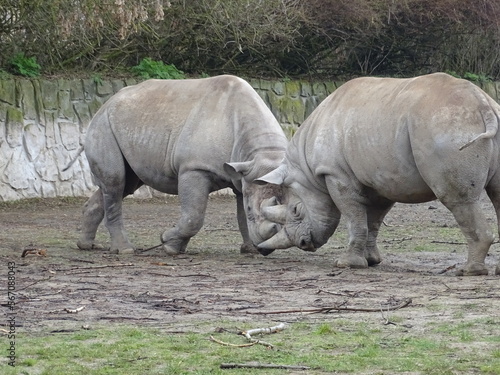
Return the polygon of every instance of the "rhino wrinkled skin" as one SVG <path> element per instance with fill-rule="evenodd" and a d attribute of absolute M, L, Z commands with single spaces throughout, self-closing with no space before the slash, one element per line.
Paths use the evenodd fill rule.
<path fill-rule="evenodd" d="M 90 198 L 85 205 L 82 232 L 77 246 L 82 249 L 98 248 L 95 239 L 97 228 L 104 217 L 111 239 L 111 252 L 132 253 L 134 249 L 125 232 L 122 215 L 122 199 L 144 184 L 164 193 L 179 195 L 181 214 L 177 226 L 162 233 L 161 240 L 166 252 L 172 254 L 184 252 L 189 241 L 202 227 L 209 193 L 230 186 L 236 194 L 238 223 L 243 238 L 242 253 L 255 251 L 254 243 L 262 242 L 277 232 L 276 225 L 263 221 L 260 209 L 280 195 L 281 188 L 255 185 L 251 181 L 277 167 L 284 156 L 287 140 L 279 124 L 264 102 L 247 82 L 237 77 L 225 75 L 211 78 L 182 80 L 149 80 L 134 86 L 125 87 L 107 101 L 96 114 L 89 125 L 84 148 L 98 190 Z"/>
<path fill-rule="evenodd" d="M 264 208 L 264 215 L 283 227 L 275 236 L 257 246 L 264 256 L 276 249 L 296 246 L 308 251 L 313 251 L 326 243 L 336 229 L 342 214 L 346 218 L 349 230 L 348 250 L 333 263 L 339 267 L 363 268 L 382 262 L 376 242 L 381 223 L 395 202 L 418 203 L 439 199 L 452 213 L 467 240 L 468 248 L 467 264 L 457 270 L 457 275 L 486 275 L 485 258 L 494 239 L 492 232 L 480 205 L 480 195 L 485 190 L 493 204 L 498 218 L 500 211 L 500 156 L 498 128 L 500 106 L 483 91 L 468 81 L 457 79 L 441 72 L 409 79 L 375 78 L 359 78 L 347 82 L 322 102 L 297 131 L 289 144 L 284 161 L 278 168 L 260 179 L 259 183 L 283 184 L 287 191 L 287 204 Z M 500 274 L 500 264 L 495 271 Z"/>

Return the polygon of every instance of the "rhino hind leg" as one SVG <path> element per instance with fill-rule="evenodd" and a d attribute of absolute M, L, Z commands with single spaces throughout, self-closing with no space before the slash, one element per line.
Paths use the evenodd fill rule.
<path fill-rule="evenodd" d="M 468 245 L 468 255 L 466 264 L 458 269 L 456 273 L 457 276 L 472 276 L 487 275 L 488 271 L 485 265 L 485 258 L 494 239 L 494 237 L 490 230 L 487 220 L 481 209 L 479 201 L 469 203 L 463 203 L 451 204 L 443 203 L 453 214 L 462 232 L 466 238 Z"/>
<path fill-rule="evenodd" d="M 486 187 L 486 191 L 494 207 L 496 213 L 497 223 L 497 232 L 500 236 L 500 180 L 499 182 L 500 177 L 497 174 L 491 181 L 489 186 Z M 500 275 L 500 261 L 495 268 L 495 275 Z"/>
<path fill-rule="evenodd" d="M 84 205 L 83 210 L 83 220 L 80 238 L 77 243 L 78 248 L 82 250 L 104 249 L 104 246 L 95 242 L 95 238 L 97 230 L 104 217 L 103 197 L 101 189 L 98 189 L 87 201 Z"/>
<path fill-rule="evenodd" d="M 373 266 L 379 264 L 382 260 L 377 244 L 377 239 L 380 227 L 382 224 L 385 217 L 390 210 L 393 206 L 394 202 L 384 200 L 383 202 L 379 202 L 375 205 L 367 207 L 368 236 L 366 245 L 365 250 L 365 258 L 367 261 L 369 266 Z"/>

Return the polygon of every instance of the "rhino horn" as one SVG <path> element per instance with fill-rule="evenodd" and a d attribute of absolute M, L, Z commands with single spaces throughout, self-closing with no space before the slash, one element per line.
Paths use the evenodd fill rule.
<path fill-rule="evenodd" d="M 284 205 L 276 205 L 274 206 L 263 207 L 262 210 L 262 214 L 266 219 L 276 223 L 283 224 L 285 224 L 286 220 L 286 206 Z"/>
<path fill-rule="evenodd" d="M 254 180 L 253 182 L 260 185 L 264 185 L 270 183 L 270 184 L 281 185 L 284 181 L 285 178 L 287 174 L 287 167 L 283 164 L 282 163 L 279 167 L 259 178 Z"/>
<path fill-rule="evenodd" d="M 279 226 L 276 223 L 268 221 L 263 221 L 259 226 L 259 234 L 262 238 L 267 239 L 271 237 L 276 234 L 279 230 Z"/>
<path fill-rule="evenodd" d="M 279 204 L 277 197 L 273 196 L 273 197 L 266 199 L 263 200 L 260 207 L 262 209 L 266 207 L 275 206 Z"/>
<path fill-rule="evenodd" d="M 266 255 L 271 254 L 267 250 L 282 249 L 288 248 L 294 246 L 294 243 L 290 239 L 285 231 L 284 227 L 283 229 L 279 231 L 279 232 L 269 239 L 261 243 L 257 247 L 261 254 Z"/>

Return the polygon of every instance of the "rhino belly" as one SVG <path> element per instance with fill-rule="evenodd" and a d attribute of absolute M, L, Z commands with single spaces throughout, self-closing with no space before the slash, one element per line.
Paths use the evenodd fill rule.
<path fill-rule="evenodd" d="M 367 161 L 368 168 L 354 168 L 353 172 L 359 182 L 380 196 L 395 202 L 408 203 L 420 203 L 430 201 L 436 198 L 432 190 L 422 177 L 414 163 L 396 159 L 394 160 L 386 160 L 385 163 L 379 163 L 372 165 Z"/>

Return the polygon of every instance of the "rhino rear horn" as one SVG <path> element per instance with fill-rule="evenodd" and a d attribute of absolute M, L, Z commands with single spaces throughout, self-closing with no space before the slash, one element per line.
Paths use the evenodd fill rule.
<path fill-rule="evenodd" d="M 287 173 L 287 169 L 285 165 L 282 164 L 277 168 L 263 176 L 254 180 L 253 182 L 260 185 L 264 185 L 269 183 L 271 184 L 280 185 L 284 183 L 285 177 Z"/>

